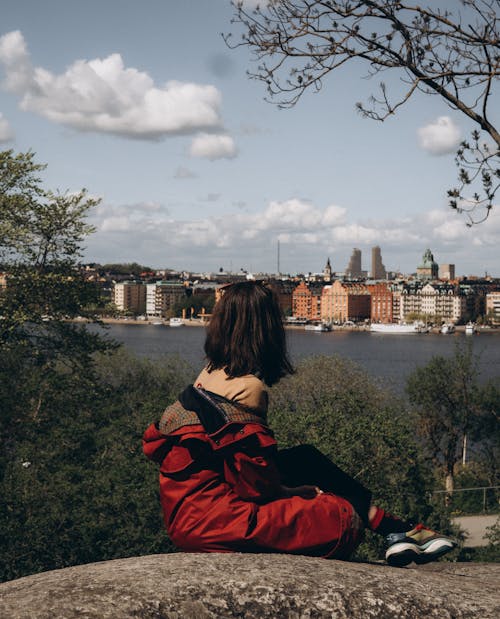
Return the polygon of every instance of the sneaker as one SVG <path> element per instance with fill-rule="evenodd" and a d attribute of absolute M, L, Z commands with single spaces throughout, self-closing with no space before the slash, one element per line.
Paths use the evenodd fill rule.
<path fill-rule="evenodd" d="M 402 567 L 407 565 L 413 561 L 418 564 L 423 564 L 435 560 L 453 549 L 456 545 L 455 541 L 423 526 L 424 525 L 420 524 L 413 529 L 405 533 L 391 533 L 386 538 L 388 544 L 388 548 L 386 552 L 386 561 L 392 566 Z"/>

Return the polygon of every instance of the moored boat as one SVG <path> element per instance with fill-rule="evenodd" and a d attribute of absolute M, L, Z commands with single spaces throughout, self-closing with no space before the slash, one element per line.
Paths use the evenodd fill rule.
<path fill-rule="evenodd" d="M 470 322 L 465 325 L 465 334 L 468 335 L 474 335 L 476 331 L 476 327 L 475 323 L 471 322 Z"/>
<path fill-rule="evenodd" d="M 455 332 L 455 328 L 454 324 L 450 323 L 446 323 L 442 325 L 440 330 L 441 334 L 452 334 Z"/>
<path fill-rule="evenodd" d="M 403 324 L 381 323 L 372 323 L 370 326 L 370 332 L 385 334 L 414 334 L 427 333 L 429 329 L 421 323 L 416 322 L 412 324 Z"/>
<path fill-rule="evenodd" d="M 169 321 L 169 326 L 172 327 L 176 327 L 183 326 L 184 323 L 182 319 L 177 317 L 171 317 Z"/>
<path fill-rule="evenodd" d="M 331 327 L 328 325 L 324 323 L 321 323 L 317 324 L 306 324 L 304 328 L 305 330 L 317 332 L 326 332 L 331 331 Z"/>

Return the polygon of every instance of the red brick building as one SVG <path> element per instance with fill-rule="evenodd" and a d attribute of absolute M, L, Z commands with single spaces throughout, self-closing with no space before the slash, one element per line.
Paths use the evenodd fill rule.
<path fill-rule="evenodd" d="M 292 296 L 292 315 L 297 318 L 304 319 L 311 321 L 321 321 L 321 301 L 323 284 L 301 282 L 294 290 Z"/>
<path fill-rule="evenodd" d="M 370 318 L 371 322 L 384 323 L 393 323 L 393 294 L 389 287 L 389 285 L 385 283 L 377 283 L 375 284 L 367 284 L 367 288 L 370 294 L 371 301 L 370 308 Z"/>

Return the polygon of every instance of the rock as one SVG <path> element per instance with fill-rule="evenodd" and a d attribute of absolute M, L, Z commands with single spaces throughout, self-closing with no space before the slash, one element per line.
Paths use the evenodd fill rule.
<path fill-rule="evenodd" d="M 271 554 L 191 554 L 176 553 L 123 559 L 68 568 L 39 574 L 0 584 L 0 618 L 5 619 L 119 619 L 126 618 L 155 619 L 262 618 L 275 617 L 285 618 L 386 619 L 454 619 L 465 618 L 483 619 L 500 617 L 500 564 L 447 563 L 443 562 L 399 569 L 380 564 L 331 561 L 309 557 Z"/>

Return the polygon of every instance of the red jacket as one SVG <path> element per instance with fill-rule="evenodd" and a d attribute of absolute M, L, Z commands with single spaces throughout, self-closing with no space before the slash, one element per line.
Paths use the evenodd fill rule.
<path fill-rule="evenodd" d="M 214 434 L 208 435 L 202 425 L 185 425 L 167 434 L 160 432 L 158 424 L 151 424 L 144 434 L 143 443 L 145 455 L 160 465 L 160 495 L 166 528 L 173 543 L 184 551 L 197 552 L 279 552 L 343 558 L 347 558 L 359 541 L 360 531 L 353 524 L 353 508 L 345 499 L 326 492 L 308 500 L 297 495 L 282 499 L 279 473 L 273 461 L 273 455 L 276 451 L 276 442 L 270 429 L 262 423 L 241 423 L 230 421 Z"/>

